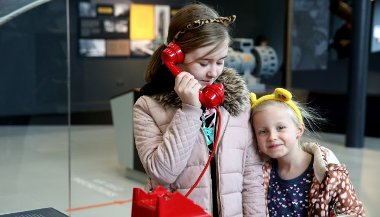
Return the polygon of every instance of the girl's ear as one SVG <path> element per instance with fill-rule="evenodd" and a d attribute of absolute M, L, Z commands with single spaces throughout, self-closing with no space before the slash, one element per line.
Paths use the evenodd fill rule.
<path fill-rule="evenodd" d="M 305 128 L 304 124 L 301 124 L 298 128 L 296 138 L 297 139 L 299 140 L 303 134 L 305 129 Z"/>

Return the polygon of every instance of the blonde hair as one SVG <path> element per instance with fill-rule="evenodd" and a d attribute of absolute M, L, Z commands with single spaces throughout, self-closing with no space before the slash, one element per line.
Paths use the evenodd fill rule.
<path fill-rule="evenodd" d="M 318 131 L 320 131 L 320 125 L 326 121 L 326 119 L 322 117 L 316 109 L 309 107 L 304 103 L 299 102 L 292 99 L 293 103 L 299 110 L 302 116 L 303 122 L 302 124 L 299 119 L 294 109 L 282 101 L 273 100 L 269 100 L 262 102 L 256 106 L 251 110 L 251 123 L 253 124 L 254 115 L 258 112 L 268 109 L 269 106 L 273 106 L 282 107 L 286 109 L 287 113 L 296 127 L 300 127 L 303 124 L 305 129 L 304 134 L 301 138 L 302 141 L 314 141 L 319 140 L 320 136 L 319 137 Z"/>
<path fill-rule="evenodd" d="M 190 29 L 182 34 L 178 34 L 195 21 L 207 19 L 219 19 L 219 14 L 214 9 L 202 3 L 193 3 L 185 6 L 176 12 L 176 13 L 171 19 L 168 32 L 167 43 L 169 43 L 173 41 L 180 46 L 184 54 L 192 51 L 198 48 L 211 45 L 216 45 L 215 50 L 222 46 L 225 41 L 231 42 L 230 31 L 229 25 L 223 25 L 219 22 L 210 22 L 197 28 Z M 157 72 L 160 66 L 162 65 L 161 56 L 162 51 L 166 48 L 166 45 L 162 45 L 156 49 L 151 58 L 145 73 L 145 81 L 150 82 Z M 210 53 L 214 51 L 213 49 Z"/>

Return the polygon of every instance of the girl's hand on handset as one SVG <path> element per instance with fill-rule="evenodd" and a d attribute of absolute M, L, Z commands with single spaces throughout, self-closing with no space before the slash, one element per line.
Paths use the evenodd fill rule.
<path fill-rule="evenodd" d="M 187 72 L 181 72 L 175 79 L 175 85 L 174 89 L 177 94 L 180 98 L 182 102 L 191 105 L 198 107 L 201 107 L 201 104 L 199 100 L 199 92 L 201 88 L 201 86 L 198 81 L 194 77 L 194 76 Z"/>

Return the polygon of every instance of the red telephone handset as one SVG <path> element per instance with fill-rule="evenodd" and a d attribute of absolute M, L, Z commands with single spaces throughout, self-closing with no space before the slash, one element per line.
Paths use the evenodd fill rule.
<path fill-rule="evenodd" d="M 224 100 L 224 89 L 223 84 L 219 83 L 206 86 L 204 89 L 199 92 L 199 99 L 202 105 L 208 108 L 214 108 L 222 104 Z M 175 76 L 176 76 L 183 71 L 175 64 L 183 63 L 184 59 L 184 55 L 181 49 L 178 45 L 171 41 L 163 51 L 161 55 L 162 60 L 168 68 L 173 74 Z"/>

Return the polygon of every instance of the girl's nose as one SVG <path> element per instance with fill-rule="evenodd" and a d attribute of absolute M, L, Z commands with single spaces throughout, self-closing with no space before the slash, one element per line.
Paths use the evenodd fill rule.
<path fill-rule="evenodd" d="M 269 135 L 268 137 L 269 141 L 273 141 L 277 139 L 277 133 L 272 131 L 271 132 L 270 130 Z"/>
<path fill-rule="evenodd" d="M 218 68 L 216 64 L 211 64 L 209 70 L 207 74 L 209 77 L 215 78 L 218 74 Z"/>

